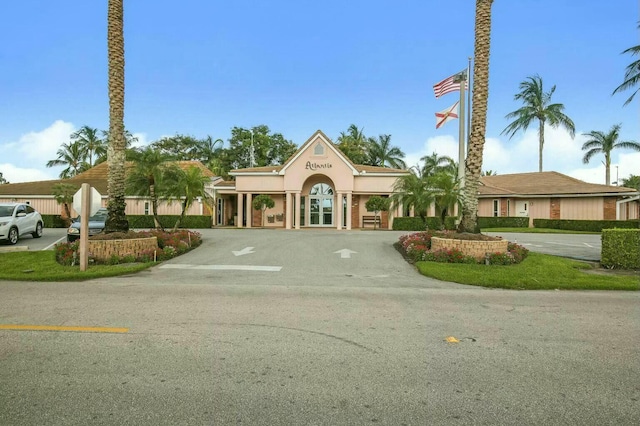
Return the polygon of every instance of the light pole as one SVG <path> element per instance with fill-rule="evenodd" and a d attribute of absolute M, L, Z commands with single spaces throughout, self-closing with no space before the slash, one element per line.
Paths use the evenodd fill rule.
<path fill-rule="evenodd" d="M 255 164 L 254 142 L 254 136 L 253 131 L 254 130 L 250 129 L 251 135 L 250 154 L 250 167 L 253 168 Z"/>

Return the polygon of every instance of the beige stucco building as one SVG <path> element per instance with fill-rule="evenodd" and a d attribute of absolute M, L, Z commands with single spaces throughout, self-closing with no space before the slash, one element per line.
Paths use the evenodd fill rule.
<path fill-rule="evenodd" d="M 372 195 L 388 197 L 393 193 L 393 188 L 397 178 L 410 172 L 403 170 L 354 164 L 340 151 L 322 131 L 318 130 L 282 165 L 233 170 L 230 174 L 234 177 L 235 181 L 214 181 L 213 189 L 216 206 L 215 226 L 230 225 L 249 228 L 263 225 L 267 227 L 291 229 L 310 228 L 324 228 L 347 229 L 373 227 L 373 213 L 366 210 L 365 204 Z M 252 200 L 259 194 L 267 194 L 275 201 L 275 207 L 266 210 L 263 219 L 262 211 L 253 209 Z M 381 228 L 391 228 L 394 212 L 382 212 L 379 224 Z"/>

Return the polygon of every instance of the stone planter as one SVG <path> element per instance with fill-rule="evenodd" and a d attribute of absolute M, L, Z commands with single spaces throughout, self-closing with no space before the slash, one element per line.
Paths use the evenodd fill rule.
<path fill-rule="evenodd" d="M 152 253 L 158 250 L 157 237 L 153 236 L 154 237 L 131 239 L 109 240 L 88 240 L 88 251 L 91 257 L 102 262 L 108 261 L 114 255 L 121 257 L 131 255 L 137 258 L 144 253 Z"/>
<path fill-rule="evenodd" d="M 487 253 L 503 253 L 507 252 L 508 244 L 507 240 L 480 241 L 472 240 L 450 239 L 436 237 L 432 237 L 431 242 L 431 249 L 432 251 L 456 249 L 469 256 L 472 256 L 479 261 L 483 261 Z"/>

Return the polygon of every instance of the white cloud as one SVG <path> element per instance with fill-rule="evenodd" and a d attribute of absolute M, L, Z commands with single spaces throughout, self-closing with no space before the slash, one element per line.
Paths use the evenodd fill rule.
<path fill-rule="evenodd" d="M 52 169 L 44 170 L 32 168 L 20 168 L 8 163 L 0 163 L 0 170 L 3 174 L 3 178 L 7 180 L 10 183 L 15 183 L 56 179 L 58 173 Z"/>

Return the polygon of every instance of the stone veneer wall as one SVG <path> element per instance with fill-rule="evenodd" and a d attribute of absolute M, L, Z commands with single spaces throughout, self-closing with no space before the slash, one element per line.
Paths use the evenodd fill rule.
<path fill-rule="evenodd" d="M 107 261 L 114 255 L 121 257 L 128 255 L 132 255 L 136 257 L 145 252 L 151 252 L 155 250 L 159 250 L 157 242 L 157 237 L 132 239 L 112 240 L 88 240 L 88 251 L 91 257 L 99 261 Z"/>
<path fill-rule="evenodd" d="M 616 220 L 616 197 L 605 197 L 603 200 L 603 220 Z"/>
<path fill-rule="evenodd" d="M 475 257 L 479 261 L 484 260 L 486 253 L 506 253 L 508 246 L 508 240 L 484 241 L 465 240 L 453 239 L 449 239 L 437 237 L 432 237 L 431 242 L 431 251 L 458 249 L 466 255 Z"/>

